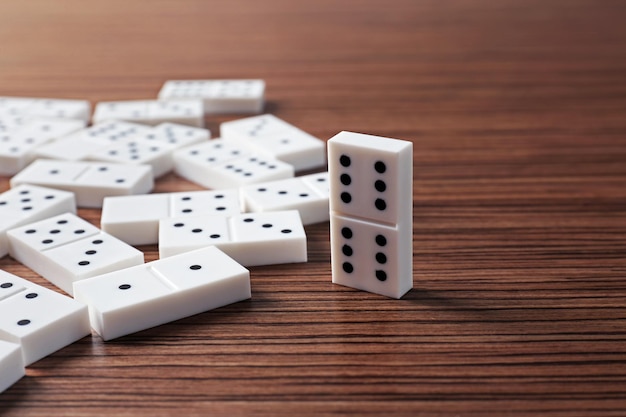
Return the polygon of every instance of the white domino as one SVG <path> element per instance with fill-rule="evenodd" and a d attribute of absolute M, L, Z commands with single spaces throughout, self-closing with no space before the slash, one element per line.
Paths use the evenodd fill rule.
<path fill-rule="evenodd" d="M 85 100 L 62 99 L 42 98 L 8 97 L 0 97 L 0 114 L 6 113 L 7 114 L 37 117 L 72 119 L 81 120 L 86 122 L 90 119 L 91 107 L 89 101 Z"/>
<path fill-rule="evenodd" d="M 180 217 L 161 219 L 159 227 L 159 256 L 164 258 L 208 246 L 216 246 L 244 266 L 253 266 L 288 263 L 307 262 L 306 235 L 298 211 L 290 210 L 276 212 L 240 214 L 228 217 L 202 216 Z"/>
<path fill-rule="evenodd" d="M 326 162 L 326 154 L 325 143 L 319 139 L 271 114 L 257 116 L 225 122 L 220 125 L 220 135 L 225 140 L 232 140 L 242 142 L 256 153 L 281 160 L 294 166 L 296 171 L 317 168 L 324 166 Z"/>
<path fill-rule="evenodd" d="M 35 159 L 37 149 L 47 143 L 55 139 L 63 137 L 71 133 L 84 127 L 84 122 L 77 120 L 53 119 L 34 119 L 30 118 L 20 123 L 20 124 L 0 133 L 0 175 L 13 175 L 18 172 Z"/>
<path fill-rule="evenodd" d="M 158 96 L 160 100 L 203 99 L 205 114 L 250 113 L 258 113 L 262 111 L 264 104 L 265 82 L 259 79 L 241 80 L 235 79 L 231 80 L 174 80 L 166 81 L 160 91 Z"/>
<path fill-rule="evenodd" d="M 240 188 L 242 202 L 246 212 L 262 212 L 298 209 L 303 224 L 307 225 L 322 222 L 329 220 L 329 179 L 328 172 L 314 174 L 281 180 L 250 185 Z"/>
<path fill-rule="evenodd" d="M 152 194 L 136 196 L 108 197 L 104 200 L 100 227 L 106 232 L 132 245 L 139 245 L 156 244 L 158 240 L 159 220 L 168 217 L 182 216 L 209 215 L 226 216 L 240 213 L 242 206 L 237 189 L 230 190 L 208 191 L 196 191 Z"/>
<path fill-rule="evenodd" d="M 138 135 L 138 139 L 144 139 L 152 143 L 164 144 L 173 146 L 175 148 L 180 148 L 188 146 L 208 140 L 211 136 L 211 133 L 208 129 L 195 127 L 174 123 L 166 123 L 168 122 L 157 125 L 148 132 Z"/>
<path fill-rule="evenodd" d="M 7 234 L 11 256 L 66 292 L 71 294 L 73 283 L 83 279 L 144 263 L 143 253 L 124 242 L 100 230 L 88 222 L 73 214 L 67 213 L 9 230 Z"/>
<path fill-rule="evenodd" d="M 87 160 L 126 164 L 140 165 L 142 164 L 152 166 L 153 177 L 157 178 L 167 173 L 173 169 L 174 164 L 172 156 L 175 148 L 166 144 L 161 144 L 151 143 L 141 140 L 132 140 L 127 142 L 114 144 L 100 149 L 88 155 Z"/>
<path fill-rule="evenodd" d="M 153 134 L 153 128 L 140 124 L 121 121 L 106 121 L 80 130 L 59 140 L 44 145 L 37 148 L 35 152 L 38 157 L 50 159 L 66 160 L 77 161 L 86 159 L 90 154 L 98 151 L 104 147 L 117 143 L 124 143 L 138 136 Z"/>
<path fill-rule="evenodd" d="M 412 190 L 412 142 L 349 132 L 342 132 L 329 140 L 328 147 L 330 186 L 330 221 L 332 282 L 394 298 L 400 298 L 413 287 L 412 266 L 412 209 L 413 205 Z"/>
<path fill-rule="evenodd" d="M 215 189 L 236 188 L 249 184 L 294 177 L 294 166 L 276 159 L 261 156 L 251 151 L 244 146 L 219 139 L 214 139 L 203 143 L 180 149 L 174 152 L 174 169 L 177 174 L 186 179 L 207 188 Z"/>
<path fill-rule="evenodd" d="M 76 213 L 76 205 L 73 193 L 49 188 L 24 184 L 6 191 L 0 195 L 0 257 L 5 256 L 8 252 L 8 241 L 6 235 L 7 230 L 26 224 L 67 212 Z"/>
<path fill-rule="evenodd" d="M 204 110 L 202 100 L 189 99 L 187 100 L 166 101 L 154 100 L 131 100 L 123 101 L 101 102 L 96 105 L 93 118 L 93 123 L 98 123 L 106 121 L 118 120 L 148 124 L 153 126 L 161 123 L 168 122 L 176 123 L 198 127 L 204 127 Z"/>
<path fill-rule="evenodd" d="M 17 344 L 0 340 L 0 393 L 1 393 L 18 381 L 25 375 L 25 367 L 20 346 Z"/>
<path fill-rule="evenodd" d="M 89 306 L 91 326 L 106 341 L 250 298 L 251 294 L 249 271 L 215 247 L 209 247 L 203 249 L 129 268 L 74 283 L 74 295 L 76 299 L 85 303 Z"/>
<path fill-rule="evenodd" d="M 75 193 L 76 202 L 79 207 L 101 208 L 104 197 L 116 195 L 125 195 L 144 194 L 150 192 L 154 185 L 154 181 L 151 167 L 146 165 L 131 165 L 97 162 L 67 161 L 38 159 L 32 163 L 18 174 L 11 178 L 10 183 L 12 187 L 22 184 L 31 184 L 61 189 Z"/>
<path fill-rule="evenodd" d="M 0 287 L 4 284 L 11 284 L 21 290 L 0 300 L 0 339 L 20 345 L 24 362 L 27 366 L 48 355 L 90 334 L 90 329 L 88 311 L 86 305 L 73 299 L 0 270 Z"/>

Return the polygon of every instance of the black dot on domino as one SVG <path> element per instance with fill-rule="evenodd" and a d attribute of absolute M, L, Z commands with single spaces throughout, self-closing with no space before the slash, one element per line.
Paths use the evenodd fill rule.
<path fill-rule="evenodd" d="M 27 325 L 31 323 L 31 321 L 27 319 L 22 319 L 24 320 L 20 320 L 16 323 L 20 326 L 24 326 Z"/>
<path fill-rule="evenodd" d="M 351 239 L 353 235 L 353 234 L 352 230 L 348 227 L 344 227 L 341 229 L 341 233 L 343 237 L 347 239 Z"/>
<path fill-rule="evenodd" d="M 381 161 L 377 161 L 374 165 L 375 170 L 379 173 L 383 173 L 386 171 L 386 167 L 385 163 Z"/>
<path fill-rule="evenodd" d="M 118 287 L 121 290 L 126 290 L 131 288 L 131 285 L 127 284 L 123 284 Z"/>
<path fill-rule="evenodd" d="M 386 184 L 385 182 L 381 180 L 377 180 L 375 183 L 375 189 L 380 192 L 384 192 L 386 189 Z"/>
<path fill-rule="evenodd" d="M 385 264 L 387 262 L 387 258 L 385 254 L 380 252 L 377 252 L 375 256 L 377 262 L 381 264 Z"/>
<path fill-rule="evenodd" d="M 13 283 L 8 282 L 0 284 L 0 288 L 7 289 L 5 288 L 9 288 L 13 286 Z"/>
<path fill-rule="evenodd" d="M 343 270 L 347 273 L 352 273 L 354 270 L 354 268 L 352 264 L 348 262 L 344 262 L 342 265 Z"/>
<path fill-rule="evenodd" d="M 281 233 L 286 234 L 288 234 L 292 232 L 292 230 L 290 229 L 283 229 L 282 228 Z"/>
<path fill-rule="evenodd" d="M 89 250 L 85 251 L 85 254 L 88 255 L 93 255 L 97 253 L 97 251 L 95 250 Z"/>
<path fill-rule="evenodd" d="M 197 265 L 191 265 L 190 268 L 192 270 L 197 270 L 201 269 L 201 266 L 196 264 Z"/>
<path fill-rule="evenodd" d="M 353 254 L 353 250 L 351 246 L 347 245 L 343 245 L 342 248 L 342 253 L 346 256 L 352 256 Z"/>
<path fill-rule="evenodd" d="M 90 262 L 88 261 L 82 261 L 78 262 L 78 265 L 82 266 L 86 266 L 90 264 Z"/>
<path fill-rule="evenodd" d="M 33 299 L 39 296 L 38 295 L 37 293 L 29 293 L 25 295 L 25 298 L 29 299 Z"/>
<path fill-rule="evenodd" d="M 385 246 L 387 243 L 387 239 L 382 235 L 377 235 L 375 238 L 377 245 L 381 246 Z"/>
<path fill-rule="evenodd" d="M 351 197 L 350 193 L 346 192 L 342 192 L 340 196 L 342 201 L 347 204 L 351 202 L 352 197 Z"/>
<path fill-rule="evenodd" d="M 346 186 L 351 184 L 351 179 L 350 175 L 346 174 L 342 174 L 340 177 L 340 181 L 343 185 L 347 185 Z"/>
<path fill-rule="evenodd" d="M 184 225 L 184 223 L 176 223 L 172 226 L 179 228 L 177 227 L 183 227 Z"/>
<path fill-rule="evenodd" d="M 340 164 L 345 167 L 346 167 L 350 166 L 351 162 L 351 160 L 349 156 L 345 155 L 341 155 L 339 159 Z"/>
<path fill-rule="evenodd" d="M 385 200 L 379 198 L 375 200 L 375 206 L 378 210 L 383 211 L 386 209 L 386 204 Z"/>
<path fill-rule="evenodd" d="M 377 279 L 382 282 L 386 281 L 387 277 L 387 275 L 385 271 L 381 270 L 376 270 L 375 274 Z"/>
<path fill-rule="evenodd" d="M 192 229 L 192 233 L 198 233 L 202 232 L 202 229 L 200 228 L 194 228 L 196 229 Z"/>

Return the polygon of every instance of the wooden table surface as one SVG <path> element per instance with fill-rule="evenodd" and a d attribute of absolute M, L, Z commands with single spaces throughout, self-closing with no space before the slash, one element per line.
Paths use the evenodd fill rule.
<path fill-rule="evenodd" d="M 328 224 L 308 225 L 309 263 L 251 268 L 253 299 L 105 343 L 98 337 L 88 337 L 30 366 L 24 378 L 0 395 L 0 413 L 4 416 L 58 416 L 263 415 L 282 415 L 567 416 L 626 415 L 626 2 L 605 0 L 362 0 L 340 1 L 239 0 L 226 2 L 166 0 L 151 1 L 1 0 L 0 5 L 0 95 L 81 98 L 92 101 L 154 98 L 166 79 L 261 78 L 268 82 L 266 110 L 325 140 L 344 129 L 414 141 L 414 290 L 398 301 L 330 284 Z M 200 189 L 171 173 L 156 184 L 157 192 Z M 46 281 L 8 257 L 0 259 L 0 268 L 42 284 Z M 239 116 L 207 117 L 207 125 L 217 137 L 219 123 Z M 81 209 L 79 214 L 98 226 L 100 211 Z M 146 260 L 157 259 L 157 246 L 145 246 Z M 0 190 L 8 189 L 8 178 L 0 178 Z"/>

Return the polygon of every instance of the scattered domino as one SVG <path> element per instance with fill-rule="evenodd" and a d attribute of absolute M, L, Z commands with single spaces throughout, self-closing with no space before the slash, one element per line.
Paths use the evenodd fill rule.
<path fill-rule="evenodd" d="M 7 342 L 0 340 L 0 394 L 15 383 L 25 375 L 25 367 L 20 346 L 18 344 Z"/>
<path fill-rule="evenodd" d="M 91 110 L 90 102 L 86 100 L 58 99 L 44 98 L 9 97 L 0 97 L 0 114 L 6 113 L 6 114 L 39 117 L 71 119 L 81 120 L 85 122 L 89 121 Z"/>
<path fill-rule="evenodd" d="M 159 260 L 74 283 L 74 294 L 76 299 L 87 304 L 92 328 L 106 341 L 250 298 L 251 294 L 249 271 L 215 247 L 208 247 L 166 259 Z"/>
<path fill-rule="evenodd" d="M 64 119 L 27 119 L 0 134 L 0 175 L 13 175 L 18 172 L 35 159 L 37 148 L 53 140 L 69 134 L 84 127 L 84 122 L 78 120 Z"/>
<path fill-rule="evenodd" d="M 90 223 L 71 213 L 66 213 L 13 229 L 7 232 L 10 256 L 27 266 L 58 287 L 70 294 L 72 293 L 72 285 L 76 281 L 143 263 L 144 259 L 143 252 L 108 234 L 101 231 Z"/>
<path fill-rule="evenodd" d="M 90 334 L 89 316 L 87 306 L 82 303 L 6 272 L 0 270 L 0 287 L 17 287 L 21 290 L 0 300 L 0 339 L 20 345 L 24 363 L 27 366 L 48 355 Z"/>
<path fill-rule="evenodd" d="M 250 113 L 258 113 L 262 111 L 264 104 L 265 81 L 257 79 L 250 80 L 174 80 L 166 81 L 160 91 L 158 96 L 160 100 L 203 99 L 205 114 Z"/>
<path fill-rule="evenodd" d="M 303 225 L 307 225 L 322 222 L 329 220 L 329 179 L 328 172 L 303 176 L 270 182 L 258 183 L 240 188 L 241 198 L 244 205 L 244 210 L 250 212 L 262 212 L 297 209 L 301 216 Z"/>
<path fill-rule="evenodd" d="M 153 130 L 151 127 L 135 123 L 119 121 L 111 121 L 95 124 L 87 128 L 78 131 L 61 139 L 39 147 L 35 151 L 36 155 L 41 158 L 76 161 L 83 160 L 87 158 L 90 154 L 96 152 L 105 147 L 117 143 L 127 142 L 138 136 L 152 134 Z"/>
<path fill-rule="evenodd" d="M 38 159 L 12 178 L 10 182 L 12 187 L 22 184 L 34 184 L 75 192 L 76 202 L 79 207 L 87 207 L 100 208 L 105 197 L 115 195 L 124 195 L 145 194 L 152 190 L 154 183 L 151 166 L 142 165 L 130 165 L 95 162 L 81 162 Z"/>
<path fill-rule="evenodd" d="M 101 225 L 102 230 L 132 245 L 158 244 L 159 219 L 176 216 L 211 215 L 226 216 L 241 213 L 241 205 L 238 190 L 230 190 L 177 192 L 132 196 L 108 197 L 104 199 L 101 217 Z"/>
<path fill-rule="evenodd" d="M 343 131 L 329 140 L 328 147 L 330 186 L 330 223 L 332 279 L 335 283 L 395 298 L 400 298 L 413 287 L 412 266 L 412 203 L 412 142 Z"/>
<path fill-rule="evenodd" d="M 260 156 L 237 144 L 227 142 L 221 139 L 214 139 L 203 143 L 183 148 L 174 152 L 174 169 L 177 174 L 186 179 L 207 188 L 215 189 L 236 188 L 249 184 L 294 177 L 294 166 L 276 159 Z"/>
<path fill-rule="evenodd" d="M 7 230 L 26 224 L 67 212 L 76 213 L 76 207 L 74 194 L 70 192 L 31 185 L 24 184 L 6 191 L 0 195 L 0 257 L 5 256 L 8 252 L 8 241 L 6 235 Z"/>
<path fill-rule="evenodd" d="M 244 266 L 255 266 L 275 264 L 307 262 L 307 248 L 306 235 L 298 211 L 290 210 L 276 212 L 240 214 L 228 217 L 204 216 L 180 217 L 161 219 L 159 227 L 159 256 L 164 258 L 208 246 L 216 246 Z"/>
<path fill-rule="evenodd" d="M 293 165 L 296 171 L 317 168 L 324 166 L 326 162 L 326 156 L 325 143 L 317 138 L 271 114 L 257 116 L 225 122 L 220 125 L 220 135 L 225 140 L 232 140 L 242 142 L 254 152 L 267 157 L 275 158 Z"/>
<path fill-rule="evenodd" d="M 94 112 L 93 123 L 98 123 L 106 121 L 119 120 L 141 123 L 151 125 L 155 125 L 166 122 L 172 122 L 191 126 L 200 127 L 204 127 L 204 110 L 202 100 L 190 99 L 186 100 L 167 101 L 153 100 L 133 100 L 121 101 L 101 102 L 97 104 Z"/>

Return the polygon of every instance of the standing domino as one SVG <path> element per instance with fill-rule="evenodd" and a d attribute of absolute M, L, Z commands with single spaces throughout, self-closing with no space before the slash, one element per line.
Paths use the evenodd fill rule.
<path fill-rule="evenodd" d="M 102 232 L 95 226 L 75 215 L 67 213 L 10 230 L 7 234 L 9 242 L 9 250 L 12 257 L 30 268 L 71 295 L 73 282 L 143 263 L 144 259 L 142 252 L 106 233 Z"/>
<path fill-rule="evenodd" d="M 74 288 L 75 298 L 89 305 L 89 313 L 92 327 L 105 340 L 109 340 L 213 309 L 250 298 L 251 294 L 249 271 L 215 247 L 209 247 L 203 249 L 129 268 L 75 283 Z"/>
<path fill-rule="evenodd" d="M 263 110 L 265 84 L 263 80 L 171 80 L 165 82 L 157 97 L 162 100 L 175 100 L 195 98 L 203 100 L 205 114 L 248 113 L 259 113 Z"/>
<path fill-rule="evenodd" d="M 8 252 L 8 243 L 6 235 L 7 230 L 26 224 L 67 212 L 76 213 L 76 205 L 73 193 L 49 188 L 24 184 L 8 190 L 0 195 L 0 257 L 5 256 Z"/>
<path fill-rule="evenodd" d="M 333 282 L 339 284 L 395 298 L 400 298 L 413 287 L 412 264 L 412 209 L 413 205 L 412 192 L 412 142 L 349 132 L 342 132 L 328 141 L 330 188 L 330 211 L 331 261 Z"/>
<path fill-rule="evenodd" d="M 26 366 L 90 334 L 90 330 L 87 306 L 73 299 L 0 270 L 0 286 L 20 287 L 20 291 L 0 300 L 0 339 L 21 345 L 22 355 Z"/>
<path fill-rule="evenodd" d="M 257 154 L 281 160 L 294 166 L 295 171 L 317 168 L 325 165 L 326 161 L 325 145 L 323 141 L 284 121 L 270 114 L 257 116 L 225 122 L 220 125 L 220 134 L 223 139 L 240 142 Z"/>
<path fill-rule="evenodd" d="M 12 178 L 10 182 L 12 187 L 25 183 L 51 187 L 74 192 L 78 207 L 84 207 L 101 208 L 104 197 L 115 195 L 145 194 L 152 190 L 154 183 L 151 166 L 141 165 L 129 165 L 95 162 L 83 162 L 48 160 L 38 159 Z"/>

